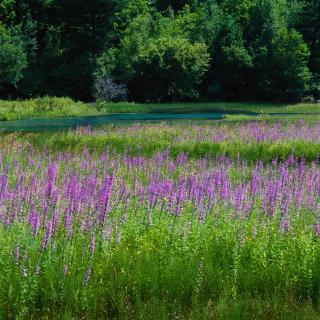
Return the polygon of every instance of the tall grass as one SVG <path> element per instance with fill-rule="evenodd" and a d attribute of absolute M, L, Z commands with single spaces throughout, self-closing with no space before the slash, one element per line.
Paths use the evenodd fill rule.
<path fill-rule="evenodd" d="M 320 113 L 320 104 L 305 104 L 303 103 L 292 105 L 264 103 L 240 102 L 209 102 L 207 103 L 174 103 L 166 104 L 164 103 L 160 104 L 152 103 L 147 104 L 131 103 L 106 103 L 101 106 L 102 110 L 107 113 L 117 113 L 134 112 L 132 113 L 173 112 L 181 113 L 186 112 L 208 112 L 213 111 L 243 113 L 252 113 L 256 114 L 275 113 Z"/>
<path fill-rule="evenodd" d="M 134 155 L 151 156 L 162 150 L 168 150 L 171 156 L 176 157 L 182 152 L 195 159 L 208 157 L 212 159 L 218 156 L 224 155 L 233 159 L 241 158 L 253 162 L 259 161 L 270 162 L 274 159 L 284 160 L 290 156 L 303 157 L 309 162 L 317 159 L 320 155 L 320 127 L 318 123 L 307 124 L 300 121 L 293 123 L 281 123 L 251 122 L 210 125 L 196 125 L 188 123 L 170 124 L 161 123 L 157 124 L 110 125 L 98 130 L 84 129 L 72 130 L 67 132 L 49 133 L 36 133 L 8 136 L 17 138 L 21 141 L 26 141 L 40 149 L 45 148 L 53 152 L 66 151 L 80 151 L 85 148 L 92 152 L 114 151 L 120 154 L 127 153 Z"/>
<path fill-rule="evenodd" d="M 60 117 L 90 115 L 94 115 L 98 113 L 96 109 L 84 103 L 76 102 L 69 98 L 44 97 L 34 99 L 13 101 L 7 100 L 0 100 L 0 120 L 4 121 L 9 120 L 13 120 L 30 118 L 37 117 L 47 117 L 51 118 Z"/>
<path fill-rule="evenodd" d="M 37 117 L 47 117 L 51 118 L 60 117 L 67 117 L 88 116 L 115 113 L 152 113 L 156 112 L 163 113 L 207 112 L 216 111 L 224 112 L 247 113 L 261 114 L 272 113 L 286 113 L 291 114 L 298 113 L 309 114 L 311 113 L 320 114 L 320 104 L 314 104 L 281 105 L 277 104 L 245 103 L 187 103 L 163 104 L 143 104 L 123 102 L 117 103 L 88 103 L 76 102 L 69 98 L 44 97 L 35 99 L 11 101 L 0 100 L 0 121 L 22 119 Z"/>

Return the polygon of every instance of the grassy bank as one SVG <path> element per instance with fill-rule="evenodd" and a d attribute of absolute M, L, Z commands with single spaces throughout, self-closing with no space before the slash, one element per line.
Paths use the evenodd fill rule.
<path fill-rule="evenodd" d="M 208 112 L 212 111 L 248 113 L 256 113 L 260 114 L 271 113 L 320 113 L 320 104 L 296 104 L 292 105 L 280 104 L 256 103 L 252 103 L 214 102 L 209 103 L 181 103 L 159 104 L 137 104 L 129 103 L 109 104 L 105 104 L 102 110 L 108 113 L 114 113 L 118 112 L 122 113 L 127 112 L 134 112 L 138 113 L 151 112 L 175 112 L 179 113 L 188 112 Z"/>
<path fill-rule="evenodd" d="M 318 122 L 312 123 L 305 123 L 301 121 L 282 123 L 261 122 L 225 123 L 196 125 L 188 123 L 170 124 L 161 123 L 153 124 L 109 125 L 99 129 L 80 128 L 74 131 L 51 133 L 36 133 L 9 135 L 1 141 L 5 145 L 9 139 L 16 139 L 23 144 L 27 142 L 32 144 L 36 148 L 40 150 L 46 149 L 54 153 L 63 151 L 78 152 L 86 149 L 92 152 L 102 152 L 107 150 L 121 154 L 127 154 L 145 156 L 149 157 L 166 149 L 173 158 L 183 153 L 194 159 L 198 159 L 208 157 L 212 159 L 218 156 L 224 155 L 233 159 L 241 158 L 251 162 L 259 161 L 269 162 L 274 159 L 283 160 L 292 155 L 296 157 L 303 157 L 309 162 L 317 159 L 320 154 L 320 126 Z"/>
<path fill-rule="evenodd" d="M 268 104 L 242 103 L 188 103 L 156 104 L 118 103 L 105 103 L 101 104 L 76 102 L 68 98 L 55 98 L 45 97 L 41 98 L 19 101 L 0 101 L 0 120 L 8 120 L 23 119 L 35 117 L 47 117 L 51 118 L 60 117 L 67 117 L 88 116 L 115 113 L 143 113 L 162 112 L 160 113 L 171 112 L 181 113 L 188 112 L 198 112 L 223 111 L 243 113 L 256 113 L 260 114 L 273 113 L 290 113 L 288 114 L 301 113 L 307 114 L 316 113 L 320 114 L 320 104 L 304 104 L 290 105 Z"/>
<path fill-rule="evenodd" d="M 71 134 L 59 134 L 55 135 L 29 135 L 26 139 L 35 146 L 42 148 L 47 148 L 54 152 L 66 150 L 71 151 L 80 151 L 85 148 L 91 151 L 102 152 L 106 150 L 110 150 L 119 153 L 127 152 L 132 155 L 137 155 L 150 156 L 164 149 L 169 150 L 170 155 L 175 157 L 181 153 L 185 153 L 192 158 L 199 159 L 203 157 L 215 158 L 217 156 L 225 155 L 233 159 L 239 158 L 254 161 L 260 160 L 269 162 L 276 158 L 282 160 L 287 158 L 291 155 L 298 157 L 304 157 L 308 161 L 314 161 L 320 154 L 320 143 L 298 141 L 269 143 L 271 142 L 258 142 L 245 143 L 233 142 L 211 143 L 202 142 L 189 144 L 183 143 L 175 145 L 171 145 L 169 141 L 163 140 L 153 142 L 142 139 L 138 139 L 127 137 L 106 136 L 98 137 L 75 137 Z"/>
<path fill-rule="evenodd" d="M 47 117 L 52 118 L 73 116 L 94 115 L 98 114 L 98 111 L 84 103 L 76 102 L 69 98 L 57 98 L 43 97 L 45 98 L 32 99 L 28 100 L 14 101 L 0 100 L 0 120 L 4 121 L 11 120 L 16 120 L 37 117 Z"/>

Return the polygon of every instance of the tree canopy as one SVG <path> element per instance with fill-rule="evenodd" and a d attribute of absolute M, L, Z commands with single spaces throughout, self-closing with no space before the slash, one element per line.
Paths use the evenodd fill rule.
<path fill-rule="evenodd" d="M 76 99 L 91 100 L 95 96 L 94 89 L 97 79 L 109 79 L 113 85 L 125 88 L 129 100 L 136 101 L 242 100 L 294 101 L 310 95 L 320 100 L 320 1 L 314 0 L 150 0 L 0 0 L 0 98 L 17 97 L 21 98 L 45 95 L 70 96 Z"/>

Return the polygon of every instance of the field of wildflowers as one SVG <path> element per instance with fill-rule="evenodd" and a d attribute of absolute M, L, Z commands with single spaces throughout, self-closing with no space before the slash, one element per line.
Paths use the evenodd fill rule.
<path fill-rule="evenodd" d="M 83 128 L 42 138 L 38 135 L 10 136 L 3 137 L 0 149 L 0 319 L 107 319 L 316 319 L 319 314 L 320 290 L 320 245 L 319 241 L 320 175 L 318 155 L 320 151 L 320 128 L 318 124 L 268 124 L 251 122 L 232 126 L 147 124 L 94 129 Z M 227 146 L 251 145 L 277 145 L 290 153 L 272 158 L 267 152 L 252 156 L 239 152 L 228 153 Z M 196 146 L 202 144 L 208 145 L 208 154 L 183 151 L 182 146 Z M 221 145 L 221 152 L 214 153 L 209 150 L 211 145 Z M 313 153 L 303 154 L 303 150 L 308 151 L 308 146 L 312 146 Z M 117 148 L 117 142 L 122 140 L 124 144 Z M 300 149 L 292 148 L 300 143 Z"/>

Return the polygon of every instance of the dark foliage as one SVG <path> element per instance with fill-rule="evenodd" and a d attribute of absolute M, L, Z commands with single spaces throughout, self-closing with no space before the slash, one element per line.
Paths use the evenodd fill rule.
<path fill-rule="evenodd" d="M 218 0 L 179 0 L 175 1 L 159 0 L 45 0 L 0 0 L 0 98 L 17 97 L 22 98 L 47 95 L 70 96 L 76 99 L 89 100 L 95 98 L 92 89 L 96 80 L 102 77 L 111 77 L 115 82 L 124 84 L 128 89 L 127 96 L 129 100 L 142 101 L 215 100 L 249 100 L 296 101 L 305 96 L 312 96 L 315 100 L 319 99 L 320 55 L 320 2 L 316 0 Z"/>

